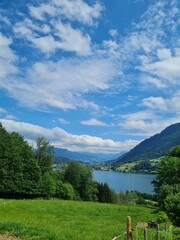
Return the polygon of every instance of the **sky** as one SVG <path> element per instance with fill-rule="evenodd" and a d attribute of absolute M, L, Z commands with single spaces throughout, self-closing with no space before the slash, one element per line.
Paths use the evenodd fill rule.
<path fill-rule="evenodd" d="M 170 125 L 180 121 L 180 0 L 174 0 L 27 0 L 0 0 L 0 121 L 7 130 L 19 132 L 32 146 L 39 135 L 43 136 L 56 147 L 65 148 L 71 151 L 106 153 L 117 153 L 130 150 L 143 140 L 160 132 Z"/>

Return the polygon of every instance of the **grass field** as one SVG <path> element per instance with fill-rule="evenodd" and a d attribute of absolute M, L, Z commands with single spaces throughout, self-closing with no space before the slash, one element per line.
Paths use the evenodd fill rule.
<path fill-rule="evenodd" d="M 120 165 L 122 166 L 119 166 L 116 170 L 116 171 L 127 172 L 131 172 L 133 167 L 139 162 L 133 162 L 131 163 L 125 163 Z"/>
<path fill-rule="evenodd" d="M 133 226 L 131 227 L 135 228 L 136 223 L 140 221 L 151 221 L 156 219 L 155 209 L 151 208 L 134 206 L 105 204 L 84 202 L 67 201 L 57 200 L 6 200 L 0 199 L 0 233 L 9 232 L 26 240 L 67 240 L 71 239 L 76 240 L 107 240 L 112 239 L 116 236 L 126 232 L 126 218 L 128 215 L 132 217 Z"/>

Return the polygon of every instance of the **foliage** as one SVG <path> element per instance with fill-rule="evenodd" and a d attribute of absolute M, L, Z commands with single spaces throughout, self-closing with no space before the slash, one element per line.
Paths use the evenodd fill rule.
<path fill-rule="evenodd" d="M 0 187 L 0 195 L 8 197 L 15 197 L 35 195 L 38 193 L 38 182 L 40 178 L 40 169 L 36 160 L 33 152 L 31 147 L 27 143 L 19 134 L 14 132 L 10 133 L 6 132 L 6 131 L 1 124 L 0 129 Z"/>
<path fill-rule="evenodd" d="M 50 145 L 49 141 L 48 141 L 42 136 L 40 137 L 38 137 L 36 141 L 37 147 L 36 151 L 36 155 L 42 174 L 42 175 L 47 172 L 52 172 L 52 167 L 54 155 L 53 146 Z"/>
<path fill-rule="evenodd" d="M 138 193 L 135 191 L 127 191 L 125 192 L 120 192 L 118 195 L 119 199 L 119 203 L 122 204 L 126 204 L 133 205 L 140 204 L 145 205 L 145 202 L 144 197 L 143 199 L 140 195 L 140 193 Z"/>
<path fill-rule="evenodd" d="M 49 172 L 46 172 L 41 178 L 39 185 L 39 187 L 40 195 L 45 197 L 49 198 L 55 195 L 56 188 L 54 179 L 53 178 L 50 174 Z"/>
<path fill-rule="evenodd" d="M 171 150 L 168 155 L 162 158 L 159 164 L 157 174 L 155 182 L 154 180 L 155 192 L 156 192 L 159 206 L 163 211 L 165 211 L 170 219 L 175 225 L 180 226 L 180 193 L 179 195 L 180 189 L 180 160 L 179 156 L 180 150 L 180 146 L 177 146 Z"/>
<path fill-rule="evenodd" d="M 165 209 L 168 215 L 171 220 L 175 225 L 180 226 L 180 186 L 178 191 L 174 194 L 169 194 L 166 198 L 165 205 Z"/>
<path fill-rule="evenodd" d="M 70 161 L 68 164 L 64 174 L 64 180 L 70 183 L 73 187 L 74 188 L 77 199 L 80 199 L 86 201 L 95 201 L 96 199 L 96 194 L 97 188 L 96 190 L 96 185 L 93 179 L 92 168 L 82 165 L 74 161 Z"/>
<path fill-rule="evenodd" d="M 75 194 L 73 186 L 69 183 L 64 183 L 60 180 L 56 182 L 56 192 L 55 196 L 58 198 L 67 200 L 71 200 L 75 199 Z"/>
<path fill-rule="evenodd" d="M 169 219 L 167 215 L 164 211 L 159 211 L 157 219 L 157 221 L 159 224 L 162 223 L 166 223 L 170 220 Z"/>
<path fill-rule="evenodd" d="M 174 147 L 170 150 L 169 155 L 169 156 L 173 157 L 177 157 L 180 158 L 180 145 L 178 145 Z"/>
<path fill-rule="evenodd" d="M 115 194 L 116 195 L 114 191 L 111 189 L 109 187 L 107 183 L 97 183 L 97 194 L 98 202 L 105 203 L 114 203 L 116 202 L 116 198 Z"/>

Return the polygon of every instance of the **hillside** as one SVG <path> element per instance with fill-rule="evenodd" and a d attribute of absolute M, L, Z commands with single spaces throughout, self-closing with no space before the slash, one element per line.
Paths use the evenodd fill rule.
<path fill-rule="evenodd" d="M 127 153 L 122 156 L 118 158 L 114 161 L 115 164 L 125 162 L 132 162 L 136 161 L 145 160 L 155 159 L 167 154 L 167 153 L 173 146 L 180 145 L 180 123 L 176 123 L 176 124 L 171 125 L 165 129 L 160 133 L 153 136 L 143 141 L 142 142 Z"/>

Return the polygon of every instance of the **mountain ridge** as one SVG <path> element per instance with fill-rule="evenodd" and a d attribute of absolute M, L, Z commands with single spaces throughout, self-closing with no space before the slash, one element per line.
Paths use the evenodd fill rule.
<path fill-rule="evenodd" d="M 159 133 L 158 133 L 151 137 L 146 139 L 140 143 L 128 152 L 113 161 L 116 164 L 126 162 L 133 162 L 143 160 L 149 160 L 154 158 L 158 158 L 162 156 L 167 154 L 171 148 L 177 145 L 180 145 L 180 123 L 176 123 L 169 126 Z"/>

